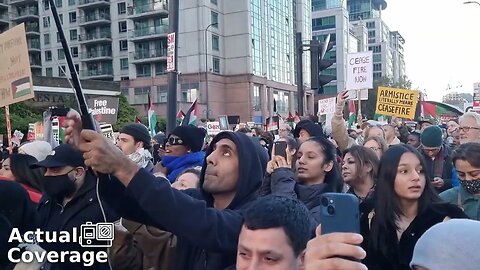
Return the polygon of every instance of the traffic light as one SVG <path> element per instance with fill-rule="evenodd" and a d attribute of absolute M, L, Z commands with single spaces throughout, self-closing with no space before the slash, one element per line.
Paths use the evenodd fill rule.
<path fill-rule="evenodd" d="M 328 67 L 332 66 L 335 62 L 334 60 L 324 59 L 326 53 L 333 48 L 333 44 L 330 40 L 330 34 L 328 34 L 324 42 L 321 45 L 317 40 L 313 40 L 310 42 L 311 62 L 311 89 L 318 89 L 318 93 L 320 94 L 324 93 L 323 86 L 336 79 L 336 76 L 332 75 L 322 75 L 322 71 L 326 70 Z"/>

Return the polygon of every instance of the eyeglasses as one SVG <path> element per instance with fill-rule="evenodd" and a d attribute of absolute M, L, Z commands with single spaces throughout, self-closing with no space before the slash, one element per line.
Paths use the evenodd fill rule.
<path fill-rule="evenodd" d="M 461 131 L 465 132 L 466 133 L 470 131 L 470 129 L 479 130 L 480 130 L 480 128 L 476 127 L 467 126 L 463 127 L 459 127 L 458 130 Z"/>
<path fill-rule="evenodd" d="M 170 137 L 165 141 L 170 145 L 184 145 L 184 141 L 180 138 L 176 137 Z"/>
<path fill-rule="evenodd" d="M 440 151 L 441 147 L 429 148 L 427 148 L 422 145 L 422 147 L 423 151 L 428 152 L 436 152 Z"/>

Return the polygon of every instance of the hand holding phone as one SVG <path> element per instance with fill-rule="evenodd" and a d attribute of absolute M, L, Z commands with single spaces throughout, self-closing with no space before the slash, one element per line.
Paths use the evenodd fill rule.
<path fill-rule="evenodd" d="M 274 155 L 277 156 L 281 156 L 285 158 L 287 161 L 287 151 L 286 153 L 287 146 L 287 142 L 283 141 L 276 141 L 274 144 Z"/>
<path fill-rule="evenodd" d="M 359 216 L 359 201 L 357 197 L 351 194 L 343 193 L 324 193 L 321 197 L 321 220 L 322 234 L 335 233 L 333 232 L 354 233 L 360 233 Z"/>

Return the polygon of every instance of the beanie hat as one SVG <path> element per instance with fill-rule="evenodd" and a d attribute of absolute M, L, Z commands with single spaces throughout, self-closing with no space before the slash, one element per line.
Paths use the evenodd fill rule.
<path fill-rule="evenodd" d="M 124 126 L 118 133 L 122 133 L 127 134 L 131 136 L 136 140 L 144 142 L 145 145 L 150 145 L 151 141 L 151 137 L 147 128 L 147 127 L 142 124 L 138 123 L 132 123 Z"/>
<path fill-rule="evenodd" d="M 300 120 L 302 121 L 298 122 L 293 132 L 294 138 L 298 138 L 300 134 L 300 131 L 303 129 L 307 131 L 311 137 L 319 137 L 324 136 L 324 134 L 321 125 L 317 124 L 316 124 L 310 120 Z"/>
<path fill-rule="evenodd" d="M 426 147 L 439 147 L 441 146 L 443 142 L 443 137 L 442 139 L 443 134 L 441 129 L 437 126 L 430 126 L 423 130 L 421 134 L 420 139 L 422 144 Z"/>
<path fill-rule="evenodd" d="M 478 269 L 480 262 L 480 254 L 478 251 L 478 247 L 480 236 L 480 222 L 467 219 L 453 219 L 448 221 L 437 224 L 425 232 L 420 238 L 415 246 L 412 259 L 410 266 L 419 266 L 427 269 L 444 270 L 458 269 L 467 270 L 471 270 Z"/>
<path fill-rule="evenodd" d="M 52 151 L 52 147 L 51 147 L 50 143 L 49 143 L 45 141 L 33 141 L 25 144 L 19 147 L 18 152 L 23 154 L 27 154 L 32 156 L 36 158 L 39 162 L 44 160 Z"/>
<path fill-rule="evenodd" d="M 182 139 L 184 145 L 190 148 L 192 152 L 198 152 L 202 150 L 206 134 L 206 130 L 192 125 L 187 125 L 189 126 L 178 126 L 170 133 L 169 138 L 171 135 L 175 135 Z"/>

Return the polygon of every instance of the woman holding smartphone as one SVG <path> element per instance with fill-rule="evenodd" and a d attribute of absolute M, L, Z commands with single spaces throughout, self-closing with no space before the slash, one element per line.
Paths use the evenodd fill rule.
<path fill-rule="evenodd" d="M 327 192 L 342 192 L 343 184 L 338 163 L 336 161 L 336 150 L 333 144 L 327 138 L 319 137 L 312 137 L 300 145 L 296 154 L 295 169 L 292 169 L 292 162 L 281 156 L 273 155 L 272 159 L 267 165 L 267 172 L 270 176 L 263 184 L 260 195 L 274 194 L 288 196 L 296 198 L 303 202 L 310 211 L 317 226 L 320 221 L 320 195 Z"/>
<path fill-rule="evenodd" d="M 425 162 L 419 152 L 409 145 L 400 145 L 389 148 L 382 157 L 380 163 L 376 188 L 376 197 L 375 208 L 367 215 L 361 216 L 361 229 L 364 240 L 361 246 L 367 251 L 367 256 L 363 263 L 371 270 L 380 269 L 410 269 L 409 264 L 411 260 L 415 244 L 425 231 L 436 224 L 454 218 L 467 218 L 461 209 L 454 205 L 442 202 L 432 186 L 430 177 L 425 170 Z"/>

